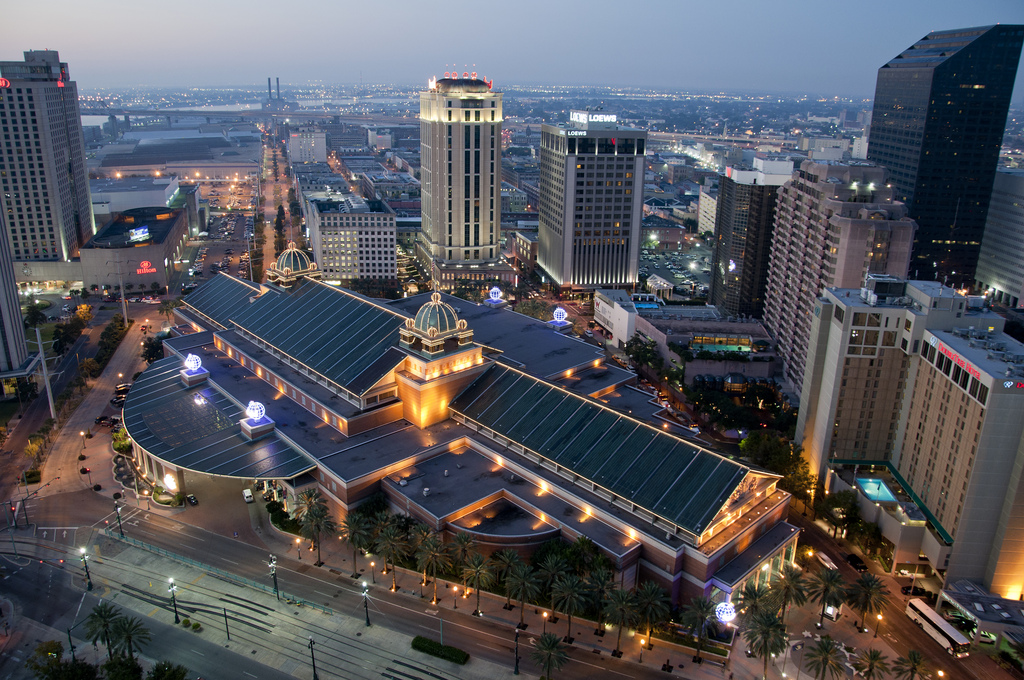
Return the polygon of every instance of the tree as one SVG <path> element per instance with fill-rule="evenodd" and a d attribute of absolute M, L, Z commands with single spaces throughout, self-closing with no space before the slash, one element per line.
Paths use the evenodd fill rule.
<path fill-rule="evenodd" d="M 554 612 L 554 592 L 552 586 L 556 578 L 564 573 L 567 568 L 567 564 L 564 558 L 556 552 L 551 552 L 544 556 L 537 566 L 539 576 L 542 590 L 550 593 L 551 610 Z"/>
<path fill-rule="evenodd" d="M 406 537 L 398 526 L 391 524 L 383 528 L 377 538 L 377 549 L 385 559 L 385 569 L 390 561 L 391 565 L 393 580 L 391 591 L 397 592 L 397 573 L 394 567 L 397 560 L 402 558 L 406 554 L 408 547 Z"/>
<path fill-rule="evenodd" d="M 111 640 L 116 650 L 121 654 L 134 659 L 134 653 L 141 651 L 142 647 L 151 641 L 151 633 L 138 618 L 134 617 L 121 616 L 114 620 L 111 626 Z"/>
<path fill-rule="evenodd" d="M 808 592 L 811 599 L 821 604 L 821 612 L 818 627 L 822 627 L 826 606 L 837 607 L 842 604 L 845 598 L 845 583 L 839 571 L 834 569 L 822 569 L 811 576 Z"/>
<path fill-rule="evenodd" d="M 906 657 L 899 657 L 894 663 L 892 669 L 893 675 L 900 680 L 914 680 L 926 675 L 927 667 L 923 655 L 919 652 L 915 650 L 909 650 Z"/>
<path fill-rule="evenodd" d="M 573 640 L 571 626 L 573 616 L 579 614 L 585 609 L 588 599 L 588 590 L 587 585 L 581 578 L 574 574 L 566 574 L 557 578 L 552 587 L 552 591 L 555 599 L 555 604 L 568 618 L 567 634 L 565 639 L 567 643 L 571 644 Z"/>
<path fill-rule="evenodd" d="M 302 535 L 313 542 L 317 550 L 317 561 L 315 567 L 323 564 L 321 557 L 321 538 L 323 534 L 335 535 L 338 528 L 325 503 L 322 505 L 318 505 L 305 512 L 299 521 Z"/>
<path fill-rule="evenodd" d="M 111 657 L 111 633 L 114 622 L 122 616 L 120 609 L 108 602 L 100 602 L 91 611 L 85 622 L 85 631 L 88 638 L 93 644 L 102 639 L 107 650 L 107 656 Z"/>
<path fill-rule="evenodd" d="M 489 561 L 480 554 L 474 552 L 469 558 L 462 570 L 464 582 L 476 590 L 476 607 L 473 615 L 480 615 L 480 593 L 481 589 L 486 588 L 493 584 L 495 579 L 493 570 Z"/>
<path fill-rule="evenodd" d="M 89 305 L 83 305 L 85 304 L 77 306 L 75 313 L 76 317 L 81 320 L 84 324 L 88 324 L 93 318 L 93 314 Z"/>
<path fill-rule="evenodd" d="M 802 456 L 801 448 L 789 442 L 786 438 L 767 432 L 754 432 L 740 443 L 741 454 L 756 464 L 783 476 L 779 486 L 802 501 L 809 501 L 813 490 L 814 480 L 806 460 Z"/>
<path fill-rule="evenodd" d="M 369 522 L 362 514 L 350 511 L 341 522 L 339 526 L 339 536 L 351 545 L 353 553 L 353 577 L 358 578 L 357 556 L 359 551 L 367 549 L 373 540 Z"/>
<path fill-rule="evenodd" d="M 526 316 L 546 321 L 552 320 L 552 306 L 548 303 L 540 299 L 533 299 L 520 301 L 515 306 L 515 311 Z"/>
<path fill-rule="evenodd" d="M 463 568 L 475 550 L 476 542 L 474 538 L 466 532 L 458 532 L 449 546 L 452 564 L 458 573 L 462 573 Z M 465 591 L 465 580 L 463 580 L 463 586 Z"/>
<path fill-rule="evenodd" d="M 182 306 L 185 302 L 179 297 L 172 300 L 165 300 L 161 301 L 158 307 L 158 313 L 166 317 L 169 323 L 171 322 L 173 318 L 174 310 Z"/>
<path fill-rule="evenodd" d="M 47 316 L 42 310 L 41 306 L 37 304 L 30 304 L 26 307 L 24 320 L 25 326 L 29 328 L 33 328 L 47 321 Z"/>
<path fill-rule="evenodd" d="M 97 361 L 91 358 L 85 358 L 79 365 L 79 370 L 81 375 L 87 378 L 95 378 L 100 372 L 101 368 Z"/>
<path fill-rule="evenodd" d="M 710 634 L 717 634 L 717 619 L 715 611 L 716 604 L 710 598 L 703 596 L 691 598 L 691 603 L 685 606 L 680 618 L 680 623 L 692 633 L 697 641 L 696 652 L 693 658 L 694 662 L 700 663 L 702 649 Z"/>
<path fill-rule="evenodd" d="M 433 579 L 433 597 L 430 604 L 437 604 L 437 575 L 439 571 L 446 570 L 451 564 L 446 544 L 441 541 L 436 537 L 432 536 L 422 542 L 416 554 L 417 565 L 423 570 L 425 575 L 429 572 Z"/>
<path fill-rule="evenodd" d="M 168 661 L 161 661 L 154 666 L 146 677 L 149 680 L 186 680 L 189 674 L 189 668 L 172 663 Z"/>
<path fill-rule="evenodd" d="M 754 655 L 763 660 L 763 680 L 767 680 L 768 665 L 770 658 L 785 651 L 788 643 L 788 635 L 784 623 L 776 611 L 760 610 L 747 619 L 747 624 L 743 634 L 750 650 Z"/>
<path fill-rule="evenodd" d="M 609 621 L 618 627 L 618 633 L 615 651 L 621 653 L 621 636 L 624 628 L 633 625 L 637 619 L 636 601 L 632 593 L 623 589 L 614 589 L 608 596 L 603 605 L 604 612 Z"/>
<path fill-rule="evenodd" d="M 26 667 L 33 671 L 37 678 L 48 680 L 54 679 L 62 666 L 63 646 L 60 641 L 46 641 L 38 644 L 31 657 L 26 660 Z"/>
<path fill-rule="evenodd" d="M 772 589 L 781 595 L 782 603 L 781 617 L 784 623 L 789 609 L 792 605 L 801 606 L 806 603 L 808 596 L 808 586 L 801 569 L 788 563 L 783 569 L 780 578 L 773 584 Z"/>
<path fill-rule="evenodd" d="M 848 590 L 848 603 L 861 614 L 862 624 L 866 626 L 866 620 L 868 616 L 881 611 L 887 599 L 889 592 L 884 583 L 876 575 L 864 572 L 857 579 Z"/>
<path fill-rule="evenodd" d="M 522 563 L 520 556 L 513 548 L 506 548 L 493 554 L 492 559 L 496 569 L 496 575 L 503 583 L 508 574 L 513 568 Z M 511 606 L 511 594 L 506 590 L 507 598 L 505 608 L 510 610 Z"/>
<path fill-rule="evenodd" d="M 528 565 L 520 563 L 511 569 L 506 576 L 505 583 L 508 594 L 518 600 L 521 613 L 519 627 L 523 628 L 525 611 L 524 605 L 526 600 L 535 599 L 539 593 L 539 581 L 532 568 Z"/>
<path fill-rule="evenodd" d="M 163 357 L 163 353 L 162 340 L 155 337 L 148 337 L 143 341 L 141 357 L 147 364 L 151 364 Z"/>
<path fill-rule="evenodd" d="M 624 349 L 627 356 L 634 362 L 638 376 L 642 365 L 649 365 L 656 370 L 660 370 L 663 366 L 664 362 L 659 351 L 657 342 L 653 340 L 647 340 L 641 333 L 637 333 L 626 342 Z"/>
<path fill-rule="evenodd" d="M 880 680 L 886 676 L 890 671 L 888 659 L 880 650 L 870 649 L 861 652 L 853 663 L 854 669 L 867 680 Z"/>
<path fill-rule="evenodd" d="M 596 606 L 598 614 L 598 629 L 600 630 L 604 621 L 604 603 L 606 599 L 615 587 L 614 580 L 612 574 L 609 570 L 603 568 L 592 571 L 587 581 L 591 596 L 593 601 Z"/>
<path fill-rule="evenodd" d="M 746 582 L 738 597 L 737 604 L 739 608 L 743 613 L 743 617 L 745 621 L 757 615 L 766 608 L 769 595 L 769 589 L 759 584 L 753 579 Z"/>
<path fill-rule="evenodd" d="M 138 660 L 133 657 L 123 656 L 114 656 L 106 661 L 103 666 L 106 680 L 142 680 L 143 676 L 143 670 Z"/>
<path fill-rule="evenodd" d="M 825 635 L 812 646 L 805 654 L 807 665 L 813 672 L 816 680 L 825 680 L 826 673 L 836 680 L 844 675 L 844 668 L 842 659 L 840 645 L 829 636 Z"/>
<path fill-rule="evenodd" d="M 647 639 L 650 640 L 653 628 L 665 621 L 670 613 L 670 603 L 667 594 L 658 584 L 652 581 L 646 581 L 635 591 L 636 605 L 639 621 L 645 625 L 647 633 Z"/>
<path fill-rule="evenodd" d="M 422 523 L 416 523 L 409 531 L 408 535 L 409 543 L 409 552 L 414 556 L 418 554 L 422 545 L 429 539 L 435 537 L 436 533 L 429 527 Z M 423 596 L 423 588 L 428 582 L 426 567 L 422 567 L 422 578 L 420 583 L 421 589 L 421 599 Z"/>
<path fill-rule="evenodd" d="M 568 656 L 557 635 L 550 633 L 544 633 L 537 640 L 534 647 L 531 651 L 531 659 L 542 668 L 544 678 L 551 680 L 553 671 L 559 670 L 568 660 Z"/>

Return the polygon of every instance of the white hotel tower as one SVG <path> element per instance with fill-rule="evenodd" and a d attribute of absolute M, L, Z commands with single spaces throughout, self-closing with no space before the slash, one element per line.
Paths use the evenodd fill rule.
<path fill-rule="evenodd" d="M 432 278 L 440 288 L 451 289 L 459 279 L 486 281 L 497 279 L 514 281 L 514 272 L 501 258 L 500 213 L 502 93 L 492 91 L 492 82 L 478 78 L 476 73 L 454 73 L 445 73 L 442 80 L 431 79 L 427 90 L 421 92 L 421 145 L 422 227 L 417 247 L 419 259 L 425 267 L 429 266 Z"/>

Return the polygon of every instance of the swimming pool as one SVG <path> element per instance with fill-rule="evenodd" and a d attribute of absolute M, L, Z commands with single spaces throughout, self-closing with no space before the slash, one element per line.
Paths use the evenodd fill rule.
<path fill-rule="evenodd" d="M 637 309 L 658 309 L 659 305 L 655 303 L 634 303 L 634 307 Z"/>
<path fill-rule="evenodd" d="M 897 502 L 896 498 L 886 484 L 880 480 L 875 478 L 867 478 L 857 477 L 856 481 L 862 492 L 871 500 L 875 502 Z"/>

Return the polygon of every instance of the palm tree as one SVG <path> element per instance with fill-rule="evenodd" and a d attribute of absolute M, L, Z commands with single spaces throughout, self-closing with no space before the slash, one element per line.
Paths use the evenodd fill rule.
<path fill-rule="evenodd" d="M 747 581 L 738 596 L 737 605 L 743 613 L 744 621 L 748 620 L 757 615 L 766 608 L 769 595 L 769 591 L 767 587 L 760 585 L 753 579 Z"/>
<path fill-rule="evenodd" d="M 750 650 L 758 657 L 763 659 L 763 679 L 767 680 L 768 663 L 770 658 L 782 653 L 787 647 L 788 641 L 788 635 L 784 623 L 776 611 L 761 610 L 747 618 L 747 625 L 743 634 Z"/>
<path fill-rule="evenodd" d="M 127 655 L 134 661 L 134 653 L 141 650 L 143 646 L 151 641 L 151 633 L 137 617 L 120 616 L 113 621 L 110 632 L 114 647 L 123 655 Z"/>
<path fill-rule="evenodd" d="M 538 565 L 538 575 L 541 580 L 541 586 L 544 591 L 550 591 L 552 616 L 554 615 L 554 592 L 552 587 L 555 579 L 566 572 L 568 566 L 565 560 L 558 553 L 550 552 L 542 559 Z"/>
<path fill-rule="evenodd" d="M 582 612 L 586 606 L 588 598 L 588 590 L 585 582 L 574 574 L 568 574 L 557 578 L 552 587 L 552 591 L 558 608 L 568 616 L 568 626 L 565 641 L 571 645 L 573 640 L 571 626 L 573 616 Z"/>
<path fill-rule="evenodd" d="M 680 620 L 682 625 L 689 630 L 697 639 L 696 653 L 692 660 L 697 663 L 701 663 L 701 652 L 710 634 L 717 633 L 717 619 L 715 611 L 716 603 L 706 596 L 693 597 L 690 604 L 684 607 Z"/>
<path fill-rule="evenodd" d="M 866 625 L 867 617 L 881 610 L 886 602 L 889 591 L 883 582 L 875 575 L 866 572 L 861 574 L 848 590 L 848 603 L 862 615 L 862 623 Z"/>
<path fill-rule="evenodd" d="M 818 627 L 822 627 L 826 606 L 836 607 L 842 604 L 845 598 L 845 583 L 839 571 L 834 569 L 823 569 L 815 573 L 811 578 L 808 593 L 810 598 L 821 604 L 821 612 Z"/>
<path fill-rule="evenodd" d="M 497 578 L 504 582 L 507 576 L 513 568 L 522 563 L 521 559 L 517 551 L 511 548 L 507 548 L 493 554 L 492 557 L 493 564 L 495 565 Z M 506 599 L 505 609 L 511 609 L 511 595 L 506 589 L 507 601 Z"/>
<path fill-rule="evenodd" d="M 111 632 L 114 622 L 122 616 L 120 609 L 108 602 L 100 602 L 89 614 L 85 622 L 86 635 L 93 644 L 102 639 L 107 649 L 108 659 L 111 655 Z"/>
<path fill-rule="evenodd" d="M 568 656 L 557 635 L 550 633 L 544 633 L 536 642 L 530 657 L 543 669 L 543 677 L 551 680 L 553 671 L 559 670 L 568 660 Z"/>
<path fill-rule="evenodd" d="M 597 628 L 597 632 L 603 635 L 604 610 L 604 603 L 609 594 L 613 591 L 615 587 L 612 573 L 606 569 L 596 569 L 590 573 L 588 580 L 588 584 L 593 602 L 596 606 L 598 614 Z"/>
<path fill-rule="evenodd" d="M 924 677 L 926 673 L 926 666 L 924 656 L 915 650 L 910 650 L 905 658 L 900 656 L 894 663 L 892 670 L 894 676 L 900 680 L 915 680 L 915 678 Z"/>
<path fill-rule="evenodd" d="M 825 680 L 826 673 L 836 680 L 844 674 L 840 645 L 833 640 L 829 635 L 825 635 L 806 652 L 807 665 L 813 672 L 816 680 Z"/>
<path fill-rule="evenodd" d="M 421 523 L 416 523 L 409 532 L 409 552 L 414 555 L 418 556 L 423 545 L 430 539 L 435 537 L 435 532 L 426 525 Z M 426 566 L 422 567 L 421 592 L 421 599 L 423 596 L 423 588 L 427 583 L 427 575 Z"/>
<path fill-rule="evenodd" d="M 781 577 L 772 585 L 771 589 L 781 594 L 782 604 L 781 617 L 784 624 L 789 609 L 792 605 L 801 606 L 806 603 L 808 596 L 808 585 L 806 580 L 803 576 L 803 572 L 799 567 L 789 564 L 782 569 Z"/>
<path fill-rule="evenodd" d="M 1007 643 L 1011 652 L 1016 656 L 1019 661 L 1024 661 L 1024 641 L 1020 642 L 1007 638 Z"/>
<path fill-rule="evenodd" d="M 321 493 L 318 489 L 308 489 L 299 493 L 296 500 L 296 505 L 293 514 L 294 519 L 301 521 L 303 516 L 310 511 L 315 511 L 321 508 L 326 509 L 326 503 Z"/>
<path fill-rule="evenodd" d="M 853 663 L 855 671 L 863 676 L 865 680 L 881 680 L 890 670 L 887 658 L 880 650 L 870 649 L 860 653 L 857 658 Z"/>
<path fill-rule="evenodd" d="M 353 512 L 349 512 L 339 525 L 339 536 L 351 545 L 353 552 L 353 578 L 359 578 L 357 560 L 358 552 L 368 548 L 373 538 L 369 521 L 363 515 Z"/>
<path fill-rule="evenodd" d="M 182 299 L 178 298 L 173 300 L 165 300 L 161 302 L 158 307 L 158 313 L 165 316 L 169 323 L 172 319 L 175 308 L 181 307 L 183 304 Z"/>
<path fill-rule="evenodd" d="M 453 564 L 458 572 L 462 573 L 463 568 L 474 553 L 476 545 L 475 539 L 469 534 L 465 532 L 458 532 L 449 546 Z M 465 592 L 466 579 L 463 579 L 463 591 Z"/>
<path fill-rule="evenodd" d="M 621 636 L 624 628 L 633 625 L 637 619 L 636 601 L 632 593 L 623 589 L 614 589 L 608 595 L 603 608 L 610 622 L 618 626 L 618 634 L 615 652 L 621 655 Z"/>
<path fill-rule="evenodd" d="M 406 554 L 408 546 L 405 536 L 398 526 L 390 524 L 383 528 L 377 538 L 377 550 L 384 557 L 385 563 L 385 570 L 387 570 L 389 560 L 391 564 L 393 580 L 392 591 L 397 592 L 397 573 L 394 567 L 396 561 Z"/>
<path fill-rule="evenodd" d="M 449 568 L 450 564 L 447 547 L 448 546 L 435 537 L 429 537 L 421 543 L 420 547 L 416 554 L 417 564 L 423 570 L 425 583 L 428 570 L 433 578 L 433 597 L 431 604 L 437 604 L 437 572 Z"/>
<path fill-rule="evenodd" d="M 480 593 L 481 589 L 486 588 L 493 584 L 495 580 L 495 576 L 489 561 L 480 554 L 474 552 L 471 556 L 462 570 L 464 581 L 476 590 L 476 608 L 473 613 L 478 616 L 481 614 L 480 609 Z"/>
<path fill-rule="evenodd" d="M 519 563 L 507 575 L 505 581 L 506 589 L 510 597 L 515 597 L 519 602 L 521 616 L 519 627 L 523 628 L 525 610 L 524 605 L 526 600 L 536 598 L 539 593 L 539 584 L 537 576 L 529 565 Z"/>
<path fill-rule="evenodd" d="M 570 562 L 576 571 L 584 576 L 585 578 L 589 576 L 596 562 L 598 557 L 601 553 L 596 544 L 588 537 L 584 535 L 579 535 L 569 548 L 568 556 Z"/>
<path fill-rule="evenodd" d="M 646 626 L 648 642 L 651 640 L 652 629 L 667 619 L 670 612 L 670 606 L 668 597 L 664 590 L 653 581 L 645 581 L 636 591 L 635 595 L 638 618 Z"/>
<path fill-rule="evenodd" d="M 319 566 L 323 564 L 321 557 L 321 538 L 323 534 L 336 534 L 338 530 L 338 525 L 328 511 L 326 504 L 321 505 L 315 505 L 305 511 L 300 521 L 300 529 L 304 537 L 309 539 L 315 544 L 317 551 L 317 560 L 315 566 Z"/>

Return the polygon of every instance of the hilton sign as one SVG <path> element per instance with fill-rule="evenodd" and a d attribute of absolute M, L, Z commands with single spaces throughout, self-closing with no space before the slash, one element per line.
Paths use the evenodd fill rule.
<path fill-rule="evenodd" d="M 142 261 L 136 271 L 137 274 L 149 274 L 156 273 L 156 269 L 150 261 Z"/>

